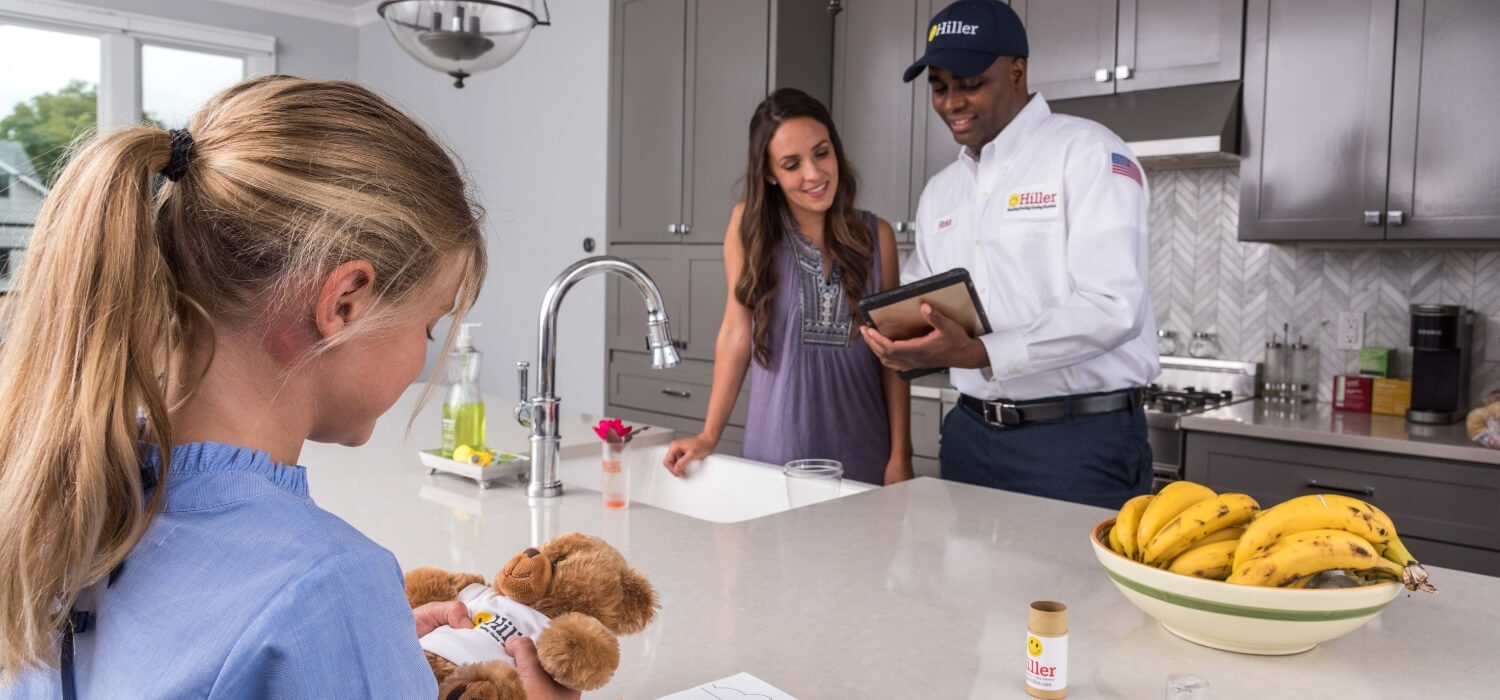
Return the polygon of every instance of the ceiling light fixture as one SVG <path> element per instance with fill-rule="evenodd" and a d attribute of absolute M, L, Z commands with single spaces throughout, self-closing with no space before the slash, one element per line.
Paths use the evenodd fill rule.
<path fill-rule="evenodd" d="M 454 77 L 456 88 L 464 88 L 464 80 L 475 73 L 497 67 L 515 55 L 526 41 L 532 28 L 537 25 L 551 26 L 550 11 L 545 0 L 541 0 L 544 17 L 537 17 L 532 0 L 387 0 L 378 5 L 378 12 L 399 45 L 422 64 Z"/>

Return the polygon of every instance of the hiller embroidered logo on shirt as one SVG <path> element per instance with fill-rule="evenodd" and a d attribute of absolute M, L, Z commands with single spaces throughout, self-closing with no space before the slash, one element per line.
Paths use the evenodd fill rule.
<path fill-rule="evenodd" d="M 932 25 L 929 34 L 928 41 L 931 42 L 938 36 L 953 34 L 968 35 L 977 35 L 978 28 L 978 24 L 969 24 L 954 20 L 952 21 L 945 21 Z"/>
<path fill-rule="evenodd" d="M 1007 212 L 1028 211 L 1055 209 L 1058 205 L 1058 194 L 1054 192 L 1030 191 L 1014 193 L 1009 197 L 1007 204 Z"/>
<path fill-rule="evenodd" d="M 954 218 L 950 216 L 940 219 L 937 223 L 937 227 L 940 231 L 946 229 L 952 226 L 954 222 Z"/>

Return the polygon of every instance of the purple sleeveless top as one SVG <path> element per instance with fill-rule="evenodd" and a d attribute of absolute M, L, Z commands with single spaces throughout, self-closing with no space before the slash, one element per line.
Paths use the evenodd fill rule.
<path fill-rule="evenodd" d="M 881 485 L 890 453 L 890 432 L 880 364 L 856 330 L 857 324 L 843 289 L 841 271 L 835 263 L 830 280 L 824 283 L 822 252 L 807 239 L 789 216 L 783 218 L 787 234 L 777 254 L 777 281 L 767 335 L 771 358 L 769 369 L 751 361 L 749 405 L 742 454 L 745 458 L 775 464 L 806 458 L 834 458 L 844 465 L 844 477 Z M 865 294 L 872 294 L 881 288 L 881 260 L 876 217 L 868 212 L 860 212 L 872 239 L 874 255 Z"/>

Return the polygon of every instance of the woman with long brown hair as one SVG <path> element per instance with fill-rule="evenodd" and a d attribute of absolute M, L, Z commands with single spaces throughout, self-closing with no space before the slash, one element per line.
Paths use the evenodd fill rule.
<path fill-rule="evenodd" d="M 182 131 L 130 126 L 100 136 L 74 154 L 41 210 L 24 268 L 8 300 L 0 358 L 0 691 L 0 697 L 302 697 L 433 698 L 439 692 L 417 637 L 443 624 L 469 626 L 462 602 L 432 603 L 412 613 L 395 556 L 310 500 L 307 470 L 295 464 L 305 440 L 359 445 L 423 367 L 434 324 L 446 314 L 462 317 L 473 304 L 487 265 L 482 229 L 464 179 L 447 153 L 422 127 L 364 88 L 350 83 L 269 76 L 245 81 L 215 96 Z M 529 698 L 556 697 L 529 642 L 511 641 Z"/>
<path fill-rule="evenodd" d="M 841 461 L 846 477 L 878 485 L 912 477 L 909 430 L 909 386 L 892 371 L 882 367 L 860 335 L 856 303 L 862 297 L 899 284 L 895 237 L 888 223 L 853 207 L 858 184 L 826 107 L 802 91 L 786 88 L 775 91 L 758 106 L 751 121 L 744 199 L 733 210 L 723 246 L 729 294 L 716 348 L 713 385 L 705 427 L 699 435 L 672 442 L 663 464 L 675 474 L 684 475 L 688 464 L 714 451 L 748 370 L 750 374 L 750 403 L 742 456 L 775 465 L 803 458 L 829 458 Z"/>

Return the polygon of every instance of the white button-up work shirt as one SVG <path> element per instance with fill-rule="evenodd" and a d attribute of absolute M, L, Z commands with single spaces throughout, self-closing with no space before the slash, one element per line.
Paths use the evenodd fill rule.
<path fill-rule="evenodd" d="M 983 146 L 977 160 L 963 147 L 958 160 L 933 177 L 922 192 L 916 218 L 916 248 L 901 272 L 906 284 L 954 268 L 968 268 L 993 332 L 982 336 L 991 365 L 984 370 L 952 369 L 949 380 L 962 393 L 985 399 L 1023 400 L 1116 390 L 1148 384 L 1159 372 L 1154 320 L 1147 289 L 1147 217 L 1149 197 L 1144 174 L 1122 140 L 1097 122 L 1053 113 L 1038 93 L 992 141 Z"/>

